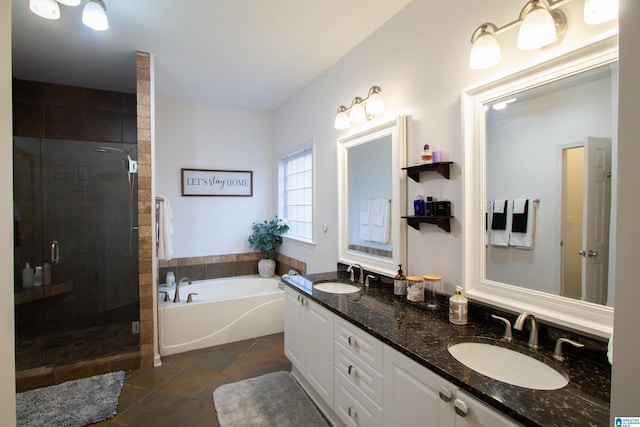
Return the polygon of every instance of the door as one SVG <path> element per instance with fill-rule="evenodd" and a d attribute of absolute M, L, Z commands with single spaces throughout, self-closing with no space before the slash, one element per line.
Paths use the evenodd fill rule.
<path fill-rule="evenodd" d="M 608 265 L 609 251 L 609 230 L 611 195 L 611 139 L 588 137 L 585 142 L 585 189 L 583 233 L 583 253 L 584 260 L 582 270 L 583 299 L 599 304 L 606 304 L 607 294 Z"/>

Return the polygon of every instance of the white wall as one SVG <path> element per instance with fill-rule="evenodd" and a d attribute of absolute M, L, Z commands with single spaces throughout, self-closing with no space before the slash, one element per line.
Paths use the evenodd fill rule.
<path fill-rule="evenodd" d="M 637 216 L 640 209 L 640 198 L 638 198 L 638 183 L 640 183 L 640 169 L 637 164 L 640 157 L 640 112 L 638 106 L 640 95 L 640 85 L 637 80 L 640 73 L 640 52 L 637 48 L 640 44 L 640 3 L 636 0 L 621 0 L 620 43 L 620 85 L 618 138 L 619 142 L 618 171 L 620 178 L 618 182 L 618 199 L 616 249 L 616 301 L 614 325 L 615 342 L 611 402 L 611 417 L 620 416 L 632 416 L 639 417 L 638 397 L 640 393 L 640 376 L 638 369 L 638 356 L 640 352 L 640 342 L 638 335 L 640 320 L 637 315 L 640 290 L 638 283 L 638 243 L 640 239 L 640 228 L 637 221 Z"/>
<path fill-rule="evenodd" d="M 0 348 L 0 424 L 7 427 L 15 426 L 15 384 L 14 339 L 13 268 L 13 205 L 10 197 L 4 196 L 13 194 L 12 106 L 11 23 L 10 0 L 0 0 L 0 95 L 0 162 L 0 192 L 3 196 L 4 201 L 0 205 L 0 283 L 3 290 L 0 300 L 0 340 L 2 344 Z"/>
<path fill-rule="evenodd" d="M 251 232 L 251 225 L 254 221 L 266 219 L 274 214 L 274 179 L 275 163 L 273 131 L 274 113 L 229 109 L 211 105 L 156 98 L 156 154 L 154 163 L 156 194 L 169 198 L 173 213 L 172 224 L 175 232 L 173 236 L 174 258 L 251 252 L 247 239 Z M 253 197 L 181 197 L 181 168 L 253 171 Z"/>
<path fill-rule="evenodd" d="M 412 203 L 414 194 L 423 194 L 451 200 L 453 220 L 451 234 L 447 233 L 432 225 L 423 224 L 420 231 L 408 229 L 408 264 L 405 268 L 406 274 L 441 273 L 448 292 L 462 283 L 462 178 L 461 93 L 464 88 L 482 81 L 495 78 L 574 49 L 615 26 L 609 23 L 598 27 L 588 27 L 582 23 L 582 1 L 578 0 L 568 3 L 566 11 L 571 22 L 564 42 L 554 49 L 536 52 L 523 52 L 515 50 L 516 30 L 510 30 L 498 36 L 503 48 L 503 60 L 499 67 L 481 72 L 470 70 L 467 64 L 471 35 L 478 25 L 488 21 L 503 25 L 518 17 L 522 4 L 500 0 L 437 2 L 414 1 L 335 65 L 278 110 L 276 126 L 277 150 L 283 151 L 301 141 L 315 138 L 318 172 L 323 178 L 316 187 L 317 223 L 327 222 L 329 233 L 321 236 L 315 246 L 295 246 L 286 241 L 281 252 L 307 262 L 309 273 L 334 269 L 337 257 L 337 188 L 336 139 L 355 130 L 339 131 L 332 128 L 337 106 L 349 103 L 354 96 L 364 96 L 373 84 L 381 86 L 386 108 L 385 116 L 374 119 L 381 122 L 402 113 L 409 114 L 408 132 L 407 165 L 418 161 L 424 143 L 430 144 L 432 150 L 442 150 L 444 159 L 455 162 L 450 181 L 445 180 L 435 174 L 422 174 L 419 185 L 408 179 L 408 202 Z"/>

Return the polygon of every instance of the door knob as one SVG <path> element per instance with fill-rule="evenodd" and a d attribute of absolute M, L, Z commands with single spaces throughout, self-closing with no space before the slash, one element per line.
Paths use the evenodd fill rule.
<path fill-rule="evenodd" d="M 589 250 L 588 255 L 587 253 L 588 257 L 597 257 L 598 255 L 599 254 L 595 251 Z"/>
<path fill-rule="evenodd" d="M 586 255 L 586 251 L 584 250 L 579 250 L 578 253 L 580 256 L 585 257 Z"/>

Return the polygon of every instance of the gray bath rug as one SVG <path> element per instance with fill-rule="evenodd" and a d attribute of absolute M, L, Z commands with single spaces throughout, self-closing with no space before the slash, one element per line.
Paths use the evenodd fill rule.
<path fill-rule="evenodd" d="M 303 426 L 307 427 L 328 425 L 314 405 L 290 373 L 281 371 L 267 374 L 238 382 L 219 386 L 213 393 L 214 403 L 221 427 L 260 426 Z"/>
<path fill-rule="evenodd" d="M 16 395 L 16 418 L 18 427 L 61 427 L 78 427 L 102 421 L 112 417 L 116 414 L 118 399 L 124 380 L 124 372 L 120 371 L 78 380 L 66 382 L 61 384 L 23 392 Z"/>

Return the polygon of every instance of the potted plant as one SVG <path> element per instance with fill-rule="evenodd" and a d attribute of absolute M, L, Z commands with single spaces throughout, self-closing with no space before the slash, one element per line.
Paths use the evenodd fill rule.
<path fill-rule="evenodd" d="M 254 222 L 252 226 L 253 232 L 248 238 L 251 248 L 262 253 L 263 257 L 258 263 L 258 270 L 261 277 L 272 277 L 275 273 L 275 262 L 272 258 L 283 242 L 281 235 L 289 230 L 288 226 L 276 216 L 270 220 L 266 220 L 262 222 Z"/>

